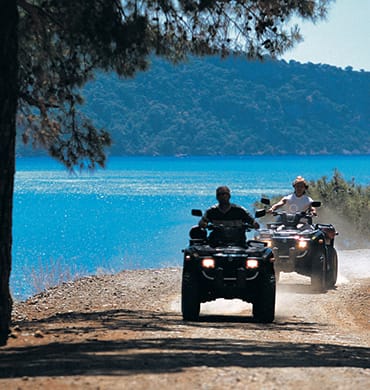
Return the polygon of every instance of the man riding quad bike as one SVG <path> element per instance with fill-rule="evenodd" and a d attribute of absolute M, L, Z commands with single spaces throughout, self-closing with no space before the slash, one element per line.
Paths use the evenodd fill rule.
<path fill-rule="evenodd" d="M 183 250 L 184 256 L 183 265 L 181 306 L 183 319 L 195 321 L 199 318 L 201 303 L 214 300 L 218 298 L 233 299 L 237 298 L 253 304 L 253 318 L 260 322 L 273 322 L 275 313 L 275 298 L 276 290 L 275 285 L 274 260 L 272 251 L 265 243 L 254 240 L 246 240 L 245 232 L 260 226 L 242 207 L 229 203 L 230 191 L 226 186 L 218 188 L 216 194 L 219 204 L 210 209 L 203 215 L 201 210 L 192 210 L 192 215 L 202 217 L 198 226 L 191 227 L 189 246 Z M 262 210 L 256 217 L 264 215 L 266 211 Z"/>

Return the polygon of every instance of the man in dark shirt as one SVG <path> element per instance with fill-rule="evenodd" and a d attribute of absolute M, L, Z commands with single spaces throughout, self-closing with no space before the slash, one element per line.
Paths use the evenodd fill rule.
<path fill-rule="evenodd" d="M 247 223 L 257 229 L 259 228 L 259 224 L 254 219 L 246 209 L 238 205 L 230 203 L 231 194 L 230 189 L 226 186 L 222 186 L 217 188 L 216 193 L 216 197 L 218 201 L 218 204 L 213 206 L 206 211 L 204 215 L 199 222 L 199 226 L 204 227 L 209 223 L 216 225 L 231 226 L 241 226 L 246 223 Z"/>
<path fill-rule="evenodd" d="M 230 203 L 231 194 L 230 193 L 230 189 L 226 186 L 217 187 L 216 196 L 218 203 L 207 210 L 199 222 L 199 226 L 203 228 L 207 226 L 208 222 L 215 226 L 214 227 L 208 238 L 210 245 L 214 247 L 219 246 L 233 244 L 243 246 L 246 244 L 245 228 L 245 222 L 258 230 L 259 225 L 246 209 L 238 205 Z"/>

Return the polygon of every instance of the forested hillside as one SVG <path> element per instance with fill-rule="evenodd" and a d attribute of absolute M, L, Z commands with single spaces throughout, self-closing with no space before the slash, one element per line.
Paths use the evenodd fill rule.
<path fill-rule="evenodd" d="M 370 154 L 370 72 L 346 70 L 326 65 L 302 64 L 292 61 L 288 63 L 281 61 L 250 62 L 240 59 L 201 58 L 175 67 L 163 61 L 157 60 L 153 63 L 150 71 L 139 75 L 133 80 L 121 80 L 113 75 L 98 75 L 96 80 L 88 84 L 83 92 L 87 104 L 82 108 L 98 127 L 103 127 L 112 134 L 113 145 L 108 152 L 113 155 L 232 155 L 255 154 Z M 25 154 L 24 148 L 18 145 L 18 154 Z"/>

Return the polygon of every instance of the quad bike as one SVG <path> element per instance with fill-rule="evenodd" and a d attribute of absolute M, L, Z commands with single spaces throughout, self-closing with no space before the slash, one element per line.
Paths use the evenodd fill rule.
<path fill-rule="evenodd" d="M 338 259 L 336 250 L 334 247 L 334 239 L 337 234 L 336 230 L 332 224 L 312 223 L 313 215 L 308 211 L 291 214 L 284 212 L 274 212 L 273 215 L 277 217 L 275 222 L 267 224 L 267 228 L 259 230 L 255 237 L 264 242 L 272 249 L 275 260 L 275 269 L 278 280 L 280 272 L 296 272 L 311 278 L 311 285 L 314 290 L 322 292 L 334 287 L 337 281 L 338 267 Z M 270 203 L 269 199 L 264 198 L 260 201 L 268 206 Z M 321 207 L 321 202 L 313 202 L 312 207 Z"/>
<path fill-rule="evenodd" d="M 218 298 L 231 299 L 239 299 L 253 304 L 253 318 L 257 321 L 268 324 L 274 320 L 275 312 L 275 297 L 276 291 L 273 252 L 265 243 L 255 240 L 246 240 L 245 232 L 254 227 L 248 225 L 236 226 L 213 225 L 209 224 L 205 229 L 198 226 L 191 227 L 190 234 L 189 246 L 183 250 L 184 255 L 182 281 L 182 296 L 181 303 L 183 320 L 198 321 L 201 303 L 214 300 Z M 192 215 L 202 217 L 201 210 L 192 210 Z M 256 212 L 256 218 L 265 214 L 265 210 L 261 210 L 260 215 Z"/>

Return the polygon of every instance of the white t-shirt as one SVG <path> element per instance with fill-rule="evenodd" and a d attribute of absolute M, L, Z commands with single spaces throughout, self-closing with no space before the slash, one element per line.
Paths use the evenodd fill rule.
<path fill-rule="evenodd" d="M 300 212 L 305 211 L 310 208 L 311 204 L 313 201 L 310 197 L 304 194 L 302 196 L 298 197 L 297 197 L 295 193 L 288 195 L 283 198 L 285 201 L 284 208 L 287 213 L 291 213 L 293 214 L 297 212 Z"/>

